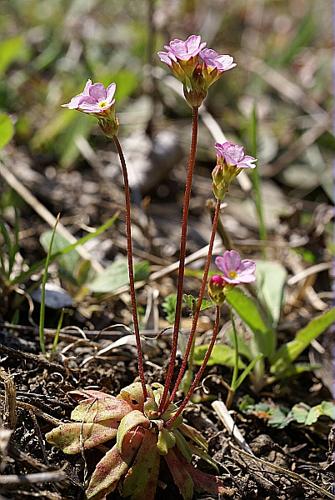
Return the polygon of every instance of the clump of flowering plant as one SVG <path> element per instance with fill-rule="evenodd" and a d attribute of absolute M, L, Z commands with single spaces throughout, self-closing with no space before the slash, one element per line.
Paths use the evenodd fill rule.
<path fill-rule="evenodd" d="M 76 454 L 116 440 L 97 465 L 90 479 L 86 492 L 86 498 L 94 500 L 102 498 L 118 488 L 123 496 L 139 500 L 154 500 L 156 493 L 161 458 L 164 459 L 184 500 L 191 500 L 195 488 L 215 495 L 232 493 L 218 477 L 205 474 L 191 464 L 193 454 L 209 462 L 217 471 L 217 466 L 209 456 L 207 443 L 198 431 L 183 422 L 183 413 L 203 375 L 220 329 L 221 307 L 225 300 L 225 288 L 254 281 L 255 264 L 251 261 L 242 260 L 237 252 L 229 251 L 217 258 L 216 263 L 223 274 L 212 276 L 207 290 L 215 305 L 215 318 L 211 340 L 202 363 L 182 401 L 177 406 L 175 399 L 186 368 L 196 333 L 202 302 L 206 289 L 222 199 L 228 190 L 230 184 L 242 168 L 253 168 L 255 159 L 244 154 L 243 148 L 232 143 L 216 144 L 218 163 L 213 172 L 213 186 L 216 202 L 209 245 L 198 297 L 193 313 L 192 327 L 180 369 L 173 384 L 183 296 L 188 217 L 198 137 L 198 109 L 206 95 L 209 87 L 226 71 L 236 66 L 230 56 L 217 54 L 214 50 L 208 49 L 199 36 L 191 35 L 186 41 L 172 40 L 159 55 L 160 59 L 170 67 L 174 75 L 183 83 L 185 98 L 192 108 L 192 134 L 185 186 L 181 227 L 180 250 L 175 317 L 173 328 L 171 352 L 164 384 L 146 384 L 137 310 L 134 276 L 132 241 L 130 193 L 127 168 L 121 145 L 117 137 L 119 124 L 115 112 L 115 95 L 116 85 L 112 83 L 106 88 L 100 83 L 87 82 L 83 92 L 72 99 L 65 107 L 95 116 L 104 134 L 112 139 L 119 155 L 124 184 L 128 266 L 132 317 L 138 357 L 138 372 L 140 381 L 122 389 L 117 397 L 98 391 L 74 391 L 78 403 L 71 415 L 72 422 L 62 424 L 47 434 L 47 441 L 69 454 Z"/>

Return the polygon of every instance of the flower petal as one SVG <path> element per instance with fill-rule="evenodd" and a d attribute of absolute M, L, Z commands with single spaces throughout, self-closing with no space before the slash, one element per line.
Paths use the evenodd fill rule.
<path fill-rule="evenodd" d="M 187 49 L 188 54 L 194 56 L 198 54 L 202 48 L 206 46 L 206 42 L 201 43 L 201 36 L 197 35 L 190 35 L 185 42 L 185 45 Z"/>
<path fill-rule="evenodd" d="M 101 83 L 95 83 L 89 87 L 89 95 L 95 99 L 96 101 L 103 100 L 107 98 L 107 93 L 105 88 L 103 84 Z"/>
<path fill-rule="evenodd" d="M 98 103 L 95 98 L 94 98 L 90 96 L 82 96 L 77 108 L 78 109 L 84 112 L 89 113 L 99 113 L 102 111 L 100 107 L 99 109 Z"/>
<path fill-rule="evenodd" d="M 106 92 L 107 96 L 107 100 L 110 104 L 113 101 L 115 101 L 114 97 L 116 90 L 116 83 L 113 82 L 107 87 Z"/>
<path fill-rule="evenodd" d="M 241 259 L 240 256 L 238 252 L 234 250 L 224 252 L 223 258 L 225 270 L 229 273 L 231 271 L 238 271 L 239 268 L 241 263 Z"/>
<path fill-rule="evenodd" d="M 246 155 L 238 164 L 238 167 L 241 168 L 254 168 L 257 166 L 253 163 L 257 161 L 254 157 Z"/>
<path fill-rule="evenodd" d="M 82 94 L 81 94 L 74 96 L 69 103 L 64 104 L 60 105 L 63 107 L 67 107 L 69 109 L 78 109 L 78 106 L 82 99 Z"/>
<path fill-rule="evenodd" d="M 82 93 L 82 95 L 89 95 L 89 90 L 92 85 L 92 80 L 90 79 L 88 79 L 85 85 L 84 89 Z"/>
<path fill-rule="evenodd" d="M 172 62 L 170 58 L 168 53 L 163 51 L 158 52 L 158 54 L 161 61 L 166 64 L 170 66 L 172 66 Z"/>
<path fill-rule="evenodd" d="M 216 265 L 218 269 L 224 273 L 226 273 L 226 271 L 224 259 L 222 256 L 217 256 L 215 260 L 215 265 Z"/>
<path fill-rule="evenodd" d="M 241 264 L 239 269 L 238 276 L 241 282 L 245 283 L 249 283 L 255 281 L 255 275 L 256 265 L 254 261 L 245 259 L 246 260 L 242 260 Z"/>

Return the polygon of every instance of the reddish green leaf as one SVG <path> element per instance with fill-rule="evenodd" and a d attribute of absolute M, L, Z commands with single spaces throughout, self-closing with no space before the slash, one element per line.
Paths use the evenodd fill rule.
<path fill-rule="evenodd" d="M 194 442 L 205 450 L 208 451 L 208 444 L 206 440 L 199 431 L 194 428 L 188 424 L 182 423 L 179 428 L 179 429 L 183 434 L 186 437 L 194 441 Z"/>
<path fill-rule="evenodd" d="M 67 393 L 72 397 L 76 400 L 76 401 L 80 403 L 84 401 L 91 403 L 96 400 L 104 400 L 109 397 L 110 397 L 110 395 L 105 393 L 105 392 L 94 390 L 74 390 Z"/>
<path fill-rule="evenodd" d="M 194 468 L 191 464 L 186 464 L 187 470 L 191 477 L 194 482 L 195 488 L 217 496 L 222 495 L 227 495 L 231 496 L 234 492 L 233 488 L 226 487 L 223 482 L 218 476 L 214 476 L 203 472 L 198 469 Z"/>
<path fill-rule="evenodd" d="M 94 399 L 87 399 L 83 401 L 72 411 L 71 416 L 72 420 L 83 422 L 99 422 L 107 420 L 113 420 L 117 425 L 126 414 L 132 411 L 132 407 L 125 401 L 109 395 L 104 398 Z"/>
<path fill-rule="evenodd" d="M 124 439 L 128 432 L 133 429 L 140 426 L 141 427 L 147 428 L 150 426 L 150 422 L 141 411 L 137 410 L 133 410 L 133 411 L 129 413 L 124 417 L 122 419 L 118 428 L 117 433 L 117 440 L 116 444 L 120 453 L 123 452 L 123 445 Z"/>
<path fill-rule="evenodd" d="M 148 430 L 145 430 L 143 440 L 136 457 L 134 464 L 129 470 L 124 481 L 122 490 L 123 496 L 131 496 L 131 500 L 154 500 L 156 491 L 159 471 L 160 460 L 160 456 L 157 449 L 157 435 Z"/>
<path fill-rule="evenodd" d="M 86 492 L 87 499 L 92 500 L 97 500 L 103 498 L 108 494 L 115 490 L 120 479 L 128 471 L 128 464 L 123 459 L 119 453 L 116 445 L 110 450 L 109 450 L 99 463 L 98 463 L 92 476 Z"/>
<path fill-rule="evenodd" d="M 129 466 L 137 452 L 142 442 L 144 434 L 143 430 L 128 432 L 124 439 L 124 444 L 125 452 L 121 455 L 118 450 L 116 445 L 110 450 L 106 454 L 97 465 L 92 475 L 86 494 L 87 500 L 98 500 L 104 498 L 116 488 L 120 479 L 125 475 L 128 470 Z"/>
<path fill-rule="evenodd" d="M 175 452 L 171 448 L 168 453 L 164 458 L 168 466 L 174 481 L 180 492 L 184 500 L 192 500 L 193 496 L 193 480 L 186 467 L 187 464 L 179 458 Z"/>
<path fill-rule="evenodd" d="M 47 442 L 56 446 L 61 449 L 65 454 L 75 454 L 80 452 L 81 448 L 88 449 L 95 447 L 114 438 L 117 434 L 117 429 L 106 425 L 87 423 L 65 423 L 46 434 L 46 438 Z"/>
<path fill-rule="evenodd" d="M 127 402 L 131 406 L 133 410 L 138 410 L 143 411 L 144 399 L 143 393 L 142 386 L 140 382 L 134 382 L 134 383 L 122 389 L 121 389 L 120 393 L 117 397 L 117 399 L 121 399 Z M 154 397 L 151 388 L 147 385 L 147 391 L 149 397 Z"/>
<path fill-rule="evenodd" d="M 174 433 L 176 440 L 176 445 L 179 451 L 185 460 L 189 463 L 191 462 L 192 458 L 192 451 L 191 451 L 187 441 L 186 440 L 183 435 L 179 430 L 175 430 Z"/>

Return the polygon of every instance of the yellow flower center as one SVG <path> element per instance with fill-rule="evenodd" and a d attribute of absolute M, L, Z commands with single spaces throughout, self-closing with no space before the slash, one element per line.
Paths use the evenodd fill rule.
<path fill-rule="evenodd" d="M 233 279 L 237 278 L 238 275 L 236 271 L 231 271 L 228 273 L 229 277 L 229 278 Z"/>
<path fill-rule="evenodd" d="M 107 102 L 105 101 L 100 101 L 98 105 L 101 109 L 102 108 L 106 106 L 107 104 Z"/>

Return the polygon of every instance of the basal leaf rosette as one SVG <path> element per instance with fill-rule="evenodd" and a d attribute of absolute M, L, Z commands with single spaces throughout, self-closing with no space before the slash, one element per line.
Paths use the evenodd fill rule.
<path fill-rule="evenodd" d="M 155 383 L 147 387 L 148 398 L 144 401 L 141 383 L 136 382 L 121 390 L 117 397 L 98 391 L 74 391 L 70 394 L 79 402 L 70 415 L 73 422 L 65 423 L 54 429 L 46 435 L 47 442 L 56 446 L 67 454 L 75 454 L 115 440 L 115 442 L 97 464 L 89 482 L 86 492 L 86 498 L 90 500 L 101 499 L 118 488 L 122 496 L 136 500 L 155 500 L 161 460 L 163 458 L 168 466 L 174 481 L 184 499 L 191 500 L 196 489 L 216 494 L 228 492 L 221 479 L 201 472 L 192 465 L 192 456 L 196 455 L 207 462 L 217 471 L 217 465 L 208 454 L 208 443 L 197 430 L 183 422 L 182 415 L 177 418 L 171 428 L 165 425 L 170 420 L 178 409 L 177 405 L 171 403 L 165 413 L 159 415 L 159 404 L 164 389 L 162 385 Z"/>

